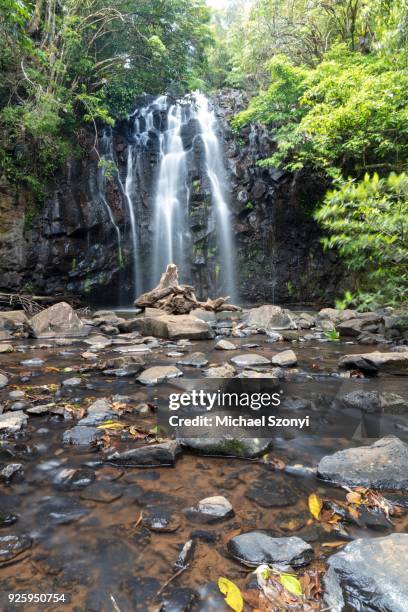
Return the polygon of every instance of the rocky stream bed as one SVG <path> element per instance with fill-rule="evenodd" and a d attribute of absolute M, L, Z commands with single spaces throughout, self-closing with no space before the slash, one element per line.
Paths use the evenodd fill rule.
<path fill-rule="evenodd" d="M 1 608 L 5 610 L 144 611 L 230 611 L 216 582 L 223 576 L 240 588 L 246 610 L 378 610 L 402 612 L 408 609 L 408 444 L 408 339 L 404 321 L 389 311 L 361 315 L 350 311 L 290 312 L 271 305 L 239 313 L 195 311 L 189 315 L 167 315 L 147 308 L 144 313 L 99 311 L 76 314 L 68 304 L 57 304 L 28 319 L 22 311 L 0 312 L 0 574 Z M 299 431 L 242 441 L 234 434 L 222 440 L 203 438 L 168 440 L 157 428 L 157 407 L 167 405 L 169 393 L 184 381 L 211 378 L 269 378 L 279 384 L 293 384 L 293 394 L 284 397 L 286 411 L 295 415 L 306 409 L 323 428 L 316 432 Z M 10 603 L 8 593 L 64 593 L 66 603 Z M 300 579 L 301 595 L 283 589 L 280 579 L 287 575 Z M 304 400 L 312 388 L 315 400 Z"/>

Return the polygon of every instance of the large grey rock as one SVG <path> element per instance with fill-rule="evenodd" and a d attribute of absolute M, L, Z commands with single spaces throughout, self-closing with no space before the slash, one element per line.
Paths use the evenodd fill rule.
<path fill-rule="evenodd" d="M 381 489 L 394 489 L 399 490 L 408 488 L 408 445 L 395 437 L 391 436 L 376 441 L 373 445 L 342 450 L 322 458 L 318 466 L 318 476 L 323 479 L 340 485 L 359 486 Z"/>
<path fill-rule="evenodd" d="M 265 357 L 261 355 L 250 353 L 246 354 L 243 354 L 232 357 L 230 360 L 233 364 L 239 367 L 250 367 L 258 365 L 270 365 L 271 361 Z"/>
<path fill-rule="evenodd" d="M 293 366 L 297 364 L 297 356 L 293 350 L 285 350 L 278 353 L 273 356 L 271 361 L 273 365 L 282 367 L 286 367 Z"/>
<path fill-rule="evenodd" d="M 80 446 L 89 446 L 97 441 L 99 438 L 103 436 L 103 430 L 96 427 L 83 425 L 78 425 L 65 431 L 63 437 L 63 443 L 66 444 Z"/>
<path fill-rule="evenodd" d="M 0 389 L 4 388 L 8 384 L 9 380 L 6 375 L 5 375 L 0 372 Z"/>
<path fill-rule="evenodd" d="M 0 343 L 0 353 L 10 353 L 14 351 L 14 349 L 12 345 L 10 344 Z"/>
<path fill-rule="evenodd" d="M 116 451 L 105 455 L 105 461 L 118 465 L 129 466 L 149 467 L 158 466 L 171 466 L 175 464 L 177 457 L 180 452 L 180 445 L 176 440 L 163 443 L 135 448 L 127 451 L 122 452 Z"/>
<path fill-rule="evenodd" d="M 285 310 L 278 306 L 272 305 L 266 305 L 251 309 L 242 315 L 242 319 L 250 326 L 267 330 L 279 329 L 297 329 L 297 326 L 293 316 L 288 310 Z"/>
<path fill-rule="evenodd" d="M 38 338 L 46 337 L 67 336 L 81 336 L 86 335 L 87 329 L 69 304 L 65 302 L 60 302 L 44 310 L 33 316 L 30 320 L 30 325 L 33 335 Z"/>
<path fill-rule="evenodd" d="M 209 378 L 232 378 L 236 372 L 234 367 L 231 365 L 226 363 L 219 366 L 214 366 L 207 369 L 203 371 L 204 375 Z"/>
<path fill-rule="evenodd" d="M 311 546 L 300 538 L 296 537 L 284 537 L 280 538 L 272 537 L 266 533 L 258 531 L 253 531 L 238 535 L 231 539 L 227 545 L 228 552 L 234 557 L 246 565 L 256 567 L 264 563 L 271 564 L 275 564 L 290 565 L 295 568 L 305 565 L 310 562 L 313 555 L 313 550 Z"/>
<path fill-rule="evenodd" d="M 9 329 L 9 326 L 18 325 L 23 325 L 28 323 L 28 318 L 23 310 L 19 310 L 15 311 L 0 311 L 0 328 L 4 327 Z"/>
<path fill-rule="evenodd" d="M 371 353 L 357 354 L 349 354 L 342 357 L 339 361 L 339 366 L 344 368 L 351 369 L 356 368 L 366 372 L 377 373 L 378 371 L 382 371 L 400 375 L 408 375 L 408 352 L 403 353 L 399 352 L 382 352 L 376 351 Z"/>
<path fill-rule="evenodd" d="M 316 318 L 318 323 L 324 320 L 329 321 L 336 325 L 341 322 L 356 317 L 356 312 L 352 310 L 346 309 L 345 310 L 330 308 L 324 308 L 319 311 Z"/>
<path fill-rule="evenodd" d="M 328 561 L 329 568 L 324 579 L 325 590 L 324 601 L 326 606 L 333 612 L 342 612 L 346 607 L 361 612 L 405 612 L 408 608 L 408 540 L 408 534 L 396 533 L 385 537 L 377 538 L 358 539 L 350 543 L 341 551 L 331 556 Z"/>
<path fill-rule="evenodd" d="M 141 320 L 141 329 L 142 333 L 156 337 L 175 340 L 184 339 L 191 339 L 195 340 L 206 339 L 210 339 L 214 337 L 214 332 L 207 322 L 190 315 L 170 315 L 156 309 L 146 309 L 145 315 Z"/>
<path fill-rule="evenodd" d="M 158 384 L 166 380 L 182 376 L 183 375 L 182 371 L 175 366 L 154 366 L 143 371 L 137 378 L 139 382 L 145 385 L 153 385 Z"/>
<path fill-rule="evenodd" d="M 339 331 L 341 335 L 346 336 L 357 337 L 363 332 L 367 330 L 372 332 L 377 330 L 378 325 L 382 322 L 383 318 L 375 313 L 368 313 L 359 317 L 346 320 L 340 323 L 336 327 L 337 331 Z"/>
<path fill-rule="evenodd" d="M 22 411 L 14 411 L 12 412 L 7 412 L 0 415 L 0 430 L 5 430 L 11 432 L 16 432 L 20 430 L 22 426 L 26 424 L 28 419 L 27 415 Z"/>
<path fill-rule="evenodd" d="M 184 446 L 201 454 L 219 456 L 223 456 L 249 458 L 254 458 L 266 452 L 272 444 L 272 440 L 268 438 L 251 438 L 227 436 L 214 438 L 209 436 L 207 437 L 179 438 L 179 442 Z"/>

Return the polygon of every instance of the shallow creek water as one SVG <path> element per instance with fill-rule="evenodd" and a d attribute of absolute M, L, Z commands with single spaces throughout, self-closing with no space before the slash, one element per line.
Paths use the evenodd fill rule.
<path fill-rule="evenodd" d="M 0 507 L 2 515 L 15 514 L 19 519 L 13 524 L 0 527 L 0 534 L 29 534 L 33 546 L 0 568 L 0 608 L 6 610 L 72 610 L 79 611 L 182 610 L 183 587 L 198 589 L 224 575 L 243 588 L 251 571 L 228 556 L 226 542 L 231 536 L 243 531 L 267 529 L 277 536 L 299 535 L 314 547 L 314 566 L 324 568 L 326 558 L 337 550 L 321 544 L 345 538 L 335 533 L 328 533 L 312 518 L 308 509 L 308 495 L 313 492 L 344 500 L 345 491 L 326 485 L 304 470 L 273 470 L 271 463 L 263 459 L 249 460 L 200 456 L 184 451 L 174 468 L 121 468 L 103 464 L 98 450 L 88 452 L 62 443 L 63 433 L 77 422 L 55 415 L 31 416 L 21 432 L 2 440 L 1 455 L 7 445 L 13 449 L 12 462 L 23 464 L 24 478 L 1 486 Z M 63 369 L 90 366 L 80 355 L 90 347 L 77 339 L 58 347 L 53 340 L 37 341 L 23 339 L 14 342 L 15 352 L 0 355 L 0 367 L 10 378 L 10 384 L 0 391 L 0 404 L 9 401 L 8 393 L 17 388 L 25 391 L 33 406 L 53 401 L 87 406 L 92 399 L 119 395 L 131 397 L 130 406 L 146 401 L 152 392 L 136 382 L 135 377 L 115 378 L 96 370 L 80 374 Z M 213 341 L 192 342 L 187 351 L 205 352 L 210 363 L 223 363 L 239 352 L 258 353 L 268 357 L 285 348 L 293 348 L 298 356 L 298 370 L 314 377 L 304 382 L 323 394 L 342 354 L 378 350 L 374 347 L 315 341 L 272 344 L 265 335 L 234 339 L 238 351 L 216 351 Z M 281 460 L 287 466 L 299 465 L 314 468 L 322 456 L 348 446 L 362 444 L 359 439 L 312 437 L 300 432 L 289 439 L 277 438 L 268 458 Z M 194 523 L 183 511 L 204 497 L 223 495 L 231 502 L 235 515 L 228 520 L 208 525 Z M 84 479 L 107 484 L 104 501 L 87 498 L 87 487 L 66 491 L 56 481 L 59 471 L 69 468 L 82 468 Z M 375 379 L 359 379 L 353 383 L 364 389 L 377 388 L 408 397 L 407 378 L 384 375 Z M 65 604 L 10 604 L 8 593 L 65 593 Z M 154 532 L 139 518 L 160 507 L 174 514 L 173 532 Z M 153 599 L 174 573 L 173 567 L 184 544 L 193 537 L 194 543 L 193 557 L 188 568 Z M 247 497 L 248 490 L 261 481 L 278 493 L 273 504 Z M 145 356 L 147 365 L 175 364 L 176 359 L 166 355 L 175 348 L 162 345 Z M 81 386 L 61 389 L 56 396 L 32 387 L 60 384 L 62 380 L 78 375 L 82 377 Z M 120 421 L 148 429 L 155 425 L 155 416 L 126 412 Z M 347 525 L 349 538 L 383 535 L 391 531 L 376 531 Z M 165 402 L 172 385 L 162 384 L 153 388 L 158 402 Z M 99 361 L 121 355 L 113 351 L 119 343 L 98 351 Z M 406 531 L 407 519 L 403 516 L 393 520 L 393 531 Z M 182 366 L 184 377 L 200 378 L 200 369 Z M 386 428 L 398 434 L 404 424 L 390 420 Z M 21 361 L 35 358 L 45 360 L 40 366 L 20 365 Z M 173 594 L 176 604 L 161 607 L 167 593 Z M 223 610 L 219 603 L 213 608 L 197 603 L 195 610 Z M 240 345 L 256 343 L 259 347 L 239 349 Z M 10 462 L 10 456 L 1 456 L 1 463 Z M 133 443 L 126 439 L 122 446 L 131 447 Z M 120 434 L 111 432 L 113 439 L 120 439 Z"/>

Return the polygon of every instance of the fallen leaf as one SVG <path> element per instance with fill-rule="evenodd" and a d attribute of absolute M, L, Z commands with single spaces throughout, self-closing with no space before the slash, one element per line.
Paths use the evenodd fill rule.
<path fill-rule="evenodd" d="M 322 543 L 322 547 L 331 548 L 336 548 L 344 545 L 348 543 L 347 541 L 334 541 L 332 542 L 328 542 Z"/>
<path fill-rule="evenodd" d="M 310 494 L 308 500 L 308 504 L 310 512 L 315 519 L 319 521 L 321 511 L 323 506 L 323 502 L 315 493 L 311 493 L 313 494 Z"/>
<path fill-rule="evenodd" d="M 116 430 L 123 429 L 124 425 L 121 423 L 117 421 L 107 421 L 96 427 L 99 429 Z"/>
<path fill-rule="evenodd" d="M 289 574 L 284 573 L 280 575 L 280 581 L 286 590 L 293 594 L 297 596 L 302 596 L 303 593 L 301 584 L 296 576 Z"/>
<path fill-rule="evenodd" d="M 230 608 L 236 612 L 242 612 L 244 603 L 241 593 L 238 587 L 231 581 L 224 577 L 220 577 L 218 580 L 218 586 L 222 594 L 225 595 L 225 602 Z"/>

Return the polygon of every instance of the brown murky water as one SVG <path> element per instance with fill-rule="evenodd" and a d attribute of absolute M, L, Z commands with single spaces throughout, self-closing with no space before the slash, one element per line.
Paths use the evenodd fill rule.
<path fill-rule="evenodd" d="M 226 541 L 241 531 L 267 529 L 277 536 L 298 535 L 312 544 L 315 554 L 314 566 L 324 567 L 325 558 L 336 551 L 321 544 L 345 539 L 334 532 L 328 533 L 310 515 L 307 502 L 310 491 L 344 500 L 345 491 L 325 485 L 304 471 L 274 470 L 265 461 L 199 456 L 184 452 L 174 468 L 119 468 L 102 464 L 99 452 L 87 452 L 61 444 L 63 432 L 76 424 L 55 415 L 30 417 L 26 427 L 19 433 L 2 440 L 0 448 L 1 463 L 22 463 L 25 478 L 2 486 L 0 496 L 1 514 L 19 517 L 14 524 L 0 526 L 0 534 L 29 534 L 33 542 L 31 547 L 0 567 L 1 610 L 73 610 L 78 611 L 185 610 L 181 602 L 187 588 L 197 589 L 223 575 L 244 587 L 251 570 L 227 556 Z M 117 395 L 130 396 L 132 405 L 145 401 L 151 394 L 131 377 L 121 378 L 108 377 L 97 371 L 81 373 L 82 386 L 62 390 L 58 398 L 38 386 L 59 384 L 78 372 L 63 369 L 90 366 L 80 354 L 89 348 L 79 340 L 64 347 L 48 342 L 22 340 L 16 343 L 17 352 L 0 355 L 0 367 L 10 378 L 10 384 L 0 391 L 0 403 L 8 402 L 8 392 L 17 388 L 25 391 L 35 405 L 53 401 L 81 407 L 95 398 Z M 270 344 L 266 336 L 233 339 L 238 346 L 254 342 L 260 346 L 244 350 L 270 356 L 284 348 L 294 348 L 299 360 L 298 369 L 313 377 L 304 382 L 323 392 L 341 354 L 361 352 L 361 346 L 350 344 L 310 342 Z M 323 454 L 361 442 L 338 438 L 316 438 L 301 433 L 290 439 L 277 438 L 269 459 L 279 459 L 287 466 L 298 464 L 314 468 Z M 231 519 L 209 525 L 196 523 L 182 511 L 203 498 L 223 494 L 231 503 L 235 513 Z M 81 468 L 84 479 L 103 484 L 102 500 L 89 499 L 87 487 L 67 491 L 57 483 L 60 470 Z M 373 386 L 408 397 L 408 382 L 402 377 L 382 376 L 376 381 L 365 379 L 356 382 L 366 390 Z M 9 593 L 52 593 L 65 595 L 65 603 L 9 603 Z M 188 568 L 159 593 L 174 573 L 173 567 L 184 544 L 193 537 L 194 542 L 193 556 Z M 206 352 L 210 363 L 225 363 L 234 353 L 214 350 L 214 342 L 193 342 L 188 350 Z M 172 515 L 171 532 L 156 532 L 146 526 L 146 517 L 163 509 Z M 147 365 L 175 363 L 175 359 L 166 355 L 173 349 L 163 345 L 146 356 Z M 120 420 L 148 429 L 156 423 L 154 413 L 147 416 L 126 413 Z M 388 532 L 347 525 L 348 537 L 374 537 Z M 270 491 L 278 492 L 272 504 L 253 494 L 254 485 L 261 482 Z M 160 385 L 154 388 L 158 401 L 165 402 L 171 386 Z M 118 356 L 114 345 L 99 351 L 99 361 Z M 406 516 L 394 520 L 393 530 L 406 531 Z M 41 366 L 20 365 L 20 361 L 33 358 L 45 360 Z M 162 607 L 164 596 L 174 591 L 176 604 Z M 183 367 L 185 377 L 198 378 L 200 370 Z M 203 602 L 192 609 L 209 610 Z M 112 432 L 115 445 L 121 434 Z M 375 347 L 364 347 L 365 353 Z M 390 421 L 391 432 L 396 425 Z"/>

